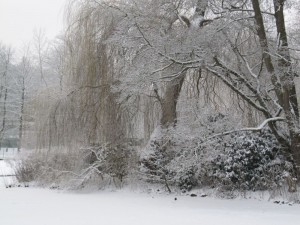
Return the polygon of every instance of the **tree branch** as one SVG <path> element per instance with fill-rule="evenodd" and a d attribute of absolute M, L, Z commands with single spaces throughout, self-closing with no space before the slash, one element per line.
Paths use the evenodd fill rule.
<path fill-rule="evenodd" d="M 240 132 L 251 131 L 255 132 L 260 131 L 269 123 L 272 122 L 283 121 L 286 119 L 282 117 L 273 117 L 275 118 L 270 118 L 263 121 L 259 126 L 255 127 L 244 128 L 240 129 L 234 130 L 229 131 L 216 134 L 207 138 L 206 137 L 206 141 L 208 141 L 215 138 L 222 136 L 225 136 L 234 133 Z M 205 143 L 204 141 L 202 144 Z"/>

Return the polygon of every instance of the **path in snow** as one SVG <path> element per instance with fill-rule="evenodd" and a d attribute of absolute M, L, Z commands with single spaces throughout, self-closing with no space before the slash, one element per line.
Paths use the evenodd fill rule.
<path fill-rule="evenodd" d="M 300 206 L 279 205 L 269 202 L 262 202 L 255 200 L 222 200 L 218 199 L 183 196 L 179 196 L 177 201 L 173 200 L 175 196 L 166 196 L 139 194 L 124 192 L 105 192 L 88 194 L 78 193 L 69 193 L 54 191 L 43 189 L 21 188 L 0 188 L 0 224 L 7 225 L 286 225 L 299 225 L 300 217 Z"/>

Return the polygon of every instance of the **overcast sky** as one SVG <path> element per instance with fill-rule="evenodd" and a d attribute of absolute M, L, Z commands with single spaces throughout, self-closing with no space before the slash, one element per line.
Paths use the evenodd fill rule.
<path fill-rule="evenodd" d="M 63 15 L 64 7 L 66 0 L 0 0 L 0 42 L 18 49 L 20 48 L 32 40 L 34 31 L 35 30 L 43 29 L 45 32 L 47 37 L 50 39 L 54 38 L 62 30 L 63 24 Z M 292 13 L 287 13 L 287 16 L 294 14 Z"/>
<path fill-rule="evenodd" d="M 64 6 L 65 0 L 0 0 L 0 40 L 3 44 L 10 45 L 15 48 L 18 48 L 32 40 L 33 34 L 35 30 L 43 29 L 49 39 L 54 38 L 62 30 L 63 24 L 63 16 Z"/>

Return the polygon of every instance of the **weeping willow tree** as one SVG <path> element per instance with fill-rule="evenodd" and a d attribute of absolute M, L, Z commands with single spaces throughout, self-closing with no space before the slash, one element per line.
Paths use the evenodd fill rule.
<path fill-rule="evenodd" d="M 181 121 L 188 121 L 183 119 L 192 114 L 183 110 L 192 108 L 197 105 L 192 118 L 201 116 L 202 107 L 205 102 L 217 110 L 225 112 L 235 103 L 227 98 L 232 94 L 224 85 L 220 88 L 216 83 L 217 78 L 212 78 L 206 70 L 202 69 L 203 63 L 197 57 L 208 58 L 201 45 L 207 45 L 205 41 L 206 32 L 213 20 L 204 19 L 208 4 L 207 0 L 173 1 L 142 1 L 138 3 L 131 1 L 86 1 L 72 1 L 68 4 L 66 16 L 67 28 L 64 39 L 64 62 L 63 91 L 56 97 L 59 99 L 49 105 L 49 112 L 39 127 L 40 131 L 38 137 L 40 147 L 61 147 L 72 144 L 79 145 L 98 143 L 109 143 L 131 139 L 142 139 L 146 143 L 155 128 L 160 125 L 164 128 L 175 127 L 179 116 Z M 236 102 L 248 111 L 248 115 L 252 114 L 247 103 L 243 103 L 237 98 Z M 182 63 L 193 59 L 196 55 L 197 60 L 189 65 Z M 203 35 L 203 39 L 195 39 L 197 35 Z M 177 103 L 181 101 L 187 104 L 181 104 L 181 110 Z M 236 110 L 236 115 L 242 111 Z M 193 49 L 196 44 L 199 48 Z M 222 111 L 219 107 L 223 104 Z M 227 94 L 222 96 L 225 90 Z"/>
<path fill-rule="evenodd" d="M 114 91 L 113 88 L 118 82 L 125 62 L 124 53 L 125 50 L 117 46 L 107 43 L 108 39 L 112 34 L 121 15 L 116 10 L 112 10 L 102 6 L 92 1 L 73 1 L 68 5 L 66 19 L 68 26 L 64 39 L 64 52 L 63 87 L 55 102 L 50 104 L 49 113 L 46 114 L 44 122 L 39 127 L 40 131 L 38 137 L 40 148 L 65 147 L 69 147 L 75 145 L 87 145 L 103 143 L 113 143 L 126 141 L 133 138 L 141 138 L 143 134 L 134 135 L 133 130 L 140 129 L 137 120 L 143 120 L 136 108 L 139 108 L 140 98 L 135 98 L 130 107 L 124 106 L 119 100 L 120 91 Z"/>

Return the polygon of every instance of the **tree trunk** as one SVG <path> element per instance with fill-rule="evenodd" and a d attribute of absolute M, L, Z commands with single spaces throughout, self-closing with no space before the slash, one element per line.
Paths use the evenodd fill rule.
<path fill-rule="evenodd" d="M 279 43 L 277 52 L 280 57 L 277 61 L 277 65 L 278 69 L 275 70 L 270 54 L 268 54 L 269 50 L 265 29 L 262 15 L 260 7 L 259 0 L 252 0 L 252 5 L 254 10 L 258 36 L 259 36 L 260 44 L 263 51 L 264 61 L 267 70 L 271 76 L 271 80 L 273 84 L 278 101 L 284 112 L 289 131 L 289 149 L 287 153 L 291 152 L 295 166 L 296 171 L 299 177 L 300 159 L 300 146 L 299 121 L 299 113 L 294 80 L 294 74 L 292 70 L 290 56 L 288 48 L 288 43 L 283 12 L 285 0 L 273 0 L 275 13 L 275 19 Z M 270 124 L 270 128 L 274 131 L 274 124 Z M 281 144 L 285 144 L 279 140 L 278 140 Z"/>
<path fill-rule="evenodd" d="M 284 8 L 284 4 L 285 0 L 273 0 L 275 13 L 275 17 L 278 39 L 279 40 L 278 47 L 278 53 L 281 57 L 278 60 L 278 65 L 281 71 L 280 72 L 283 79 L 283 88 L 288 90 L 289 95 L 289 101 L 287 104 L 291 106 L 294 112 L 296 118 L 294 119 L 298 120 L 299 116 L 298 101 L 297 103 L 296 89 L 294 81 L 294 75 L 291 64 L 291 59 L 288 47 L 287 33 L 286 32 L 284 14 L 283 10 Z"/>
<path fill-rule="evenodd" d="M 177 116 L 176 109 L 177 103 L 180 93 L 185 76 L 184 73 L 177 78 L 171 81 L 167 84 L 166 89 L 164 96 L 161 100 L 162 117 L 161 118 L 161 127 L 166 128 L 171 126 L 175 126 L 177 121 Z"/>
<path fill-rule="evenodd" d="M 296 91 L 294 80 L 294 73 L 292 69 L 291 63 L 291 59 L 288 47 L 287 32 L 286 34 L 284 15 L 283 9 L 285 0 L 273 0 L 275 12 L 275 16 L 277 31 L 278 35 L 279 45 L 277 52 L 281 56 L 278 60 L 279 74 L 281 78 L 283 85 L 283 108 L 286 115 L 290 133 L 291 145 L 291 152 L 299 174 L 300 164 L 300 134 L 298 129 L 299 117 L 299 112 Z"/>
<path fill-rule="evenodd" d="M 0 132 L 0 148 L 1 150 L 2 141 L 5 133 L 6 121 L 6 112 L 7 114 L 6 106 L 7 100 L 8 90 L 5 86 L 4 93 L 4 98 L 3 109 L 3 113 L 2 126 Z"/>
<path fill-rule="evenodd" d="M 4 87 L 4 94 L 3 111 L 2 126 L 0 132 L 0 148 L 1 150 L 2 141 L 5 133 L 6 123 L 6 117 L 7 111 L 6 107 L 7 101 L 8 92 L 7 83 L 7 75 L 10 62 L 11 53 L 11 49 L 8 49 L 7 53 L 7 57 L 5 61 L 5 67 L 3 75 L 4 80 L 4 84 L 5 85 L 1 86 L 2 91 Z"/>
<path fill-rule="evenodd" d="M 167 84 L 165 94 L 163 99 L 160 100 L 161 104 L 162 114 L 161 121 L 160 121 L 163 128 L 166 128 L 170 126 L 175 126 L 177 121 L 177 116 L 176 109 L 177 103 L 183 83 L 185 78 L 186 72 L 184 72 Z M 199 24 L 198 23 L 198 28 L 202 26 L 201 19 L 199 22 L 199 17 L 204 17 L 208 4 L 208 0 L 198 0 L 196 6 L 194 18 Z M 190 25 L 191 21 L 189 21 Z"/>
<path fill-rule="evenodd" d="M 20 114 L 19 121 L 19 137 L 18 152 L 20 151 L 22 144 L 23 127 L 24 108 L 25 96 L 25 79 L 26 78 L 22 77 L 22 85 L 21 102 Z"/>

